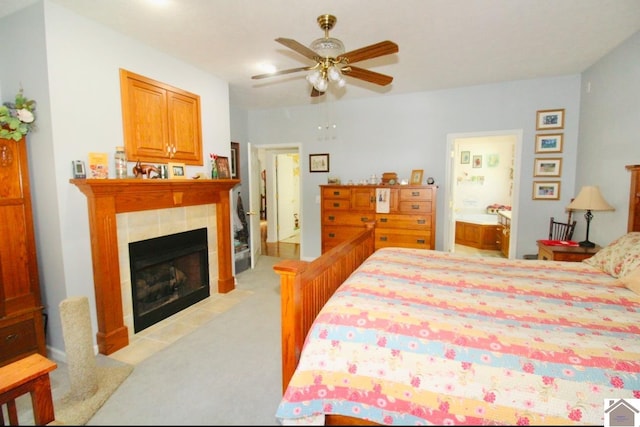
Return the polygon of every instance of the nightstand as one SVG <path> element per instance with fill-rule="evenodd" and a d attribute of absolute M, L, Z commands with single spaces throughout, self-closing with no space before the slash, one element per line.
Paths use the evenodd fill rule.
<path fill-rule="evenodd" d="M 537 241 L 538 251 L 538 259 L 543 260 L 578 262 L 591 257 L 599 251 L 601 247 L 597 245 L 593 248 L 589 248 L 576 246 L 546 245 L 539 240 Z"/>

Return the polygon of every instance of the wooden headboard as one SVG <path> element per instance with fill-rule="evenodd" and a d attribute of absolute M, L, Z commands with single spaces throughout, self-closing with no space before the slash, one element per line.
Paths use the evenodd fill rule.
<path fill-rule="evenodd" d="M 629 199 L 628 232 L 635 231 L 640 231 L 640 165 L 629 165 L 625 168 L 631 172 L 631 181 Z"/>

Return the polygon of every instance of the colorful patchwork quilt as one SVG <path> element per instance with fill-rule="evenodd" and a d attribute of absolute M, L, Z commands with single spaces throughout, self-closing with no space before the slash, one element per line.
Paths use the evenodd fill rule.
<path fill-rule="evenodd" d="M 300 361 L 275 415 L 283 424 L 322 422 L 324 414 L 339 414 L 391 425 L 477 425 L 494 424 L 517 425 L 604 424 L 605 401 L 640 398 L 640 296 L 621 285 L 615 278 L 585 263 L 470 257 L 436 251 L 384 247 L 372 255 L 338 289 L 318 315 L 303 347 Z"/>

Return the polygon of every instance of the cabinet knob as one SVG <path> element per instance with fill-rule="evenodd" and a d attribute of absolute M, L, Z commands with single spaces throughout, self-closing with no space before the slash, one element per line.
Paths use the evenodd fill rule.
<path fill-rule="evenodd" d="M 361 220 L 362 222 L 366 222 L 368 221 L 368 217 L 362 217 Z"/>
<path fill-rule="evenodd" d="M 422 225 L 426 223 L 426 220 L 424 219 L 418 219 L 417 221 L 417 225 L 418 224 Z"/>
<path fill-rule="evenodd" d="M 381 236 L 380 239 L 382 241 L 387 241 L 387 237 L 385 236 Z"/>
<path fill-rule="evenodd" d="M 418 205 L 413 205 L 412 204 L 411 209 L 417 210 L 420 209 L 420 206 Z"/>
<path fill-rule="evenodd" d="M 385 217 L 381 218 L 380 217 L 380 222 L 381 222 L 385 223 L 389 220 Z"/>
<path fill-rule="evenodd" d="M 335 234 L 334 233 L 330 233 L 327 235 L 331 238 L 334 238 L 335 236 Z"/>
<path fill-rule="evenodd" d="M 328 218 L 328 220 L 333 221 L 335 221 L 335 217 L 332 215 L 331 214 Z"/>
<path fill-rule="evenodd" d="M 426 243 L 425 242 L 425 240 L 423 239 L 417 239 L 417 243 L 422 244 Z"/>
<path fill-rule="evenodd" d="M 10 334 L 5 337 L 5 342 L 10 343 L 14 341 L 18 338 L 18 335 L 16 334 Z"/>

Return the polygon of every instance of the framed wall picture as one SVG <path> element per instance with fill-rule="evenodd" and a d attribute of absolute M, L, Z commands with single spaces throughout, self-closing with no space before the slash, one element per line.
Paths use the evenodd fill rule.
<path fill-rule="evenodd" d="M 535 158 L 534 161 L 534 177 L 561 177 L 562 158 Z"/>
<path fill-rule="evenodd" d="M 553 110 L 541 110 L 537 111 L 536 130 L 564 129 L 564 109 L 555 109 Z"/>
<path fill-rule="evenodd" d="M 310 172 L 329 172 L 329 153 L 325 153 L 321 154 L 309 154 L 309 166 Z"/>
<path fill-rule="evenodd" d="M 475 168 L 481 168 L 482 166 L 482 155 L 474 155 L 473 158 L 472 163 L 473 161 L 472 167 Z"/>
<path fill-rule="evenodd" d="M 536 135 L 535 153 L 561 153 L 563 149 L 563 133 L 557 134 L 540 134 Z"/>
<path fill-rule="evenodd" d="M 239 156 L 239 143 L 235 142 L 231 142 L 231 162 L 230 166 L 231 170 L 231 178 L 235 179 L 239 179 L 240 175 L 239 164 L 240 159 Z"/>
<path fill-rule="evenodd" d="M 470 162 L 470 151 L 461 151 L 461 156 L 460 163 L 463 164 L 469 164 Z"/>
<path fill-rule="evenodd" d="M 423 176 L 423 170 L 412 170 L 410 184 L 413 185 L 420 185 L 422 184 Z"/>
<path fill-rule="evenodd" d="M 533 200 L 559 200 L 560 196 L 560 181 L 533 181 Z"/>
<path fill-rule="evenodd" d="M 218 155 L 216 159 L 215 159 L 218 172 L 218 178 L 221 179 L 230 179 L 231 175 L 228 157 L 219 156 Z"/>
<path fill-rule="evenodd" d="M 182 179 L 186 178 L 186 174 L 185 165 L 184 163 L 168 163 L 168 174 L 170 179 Z"/>

